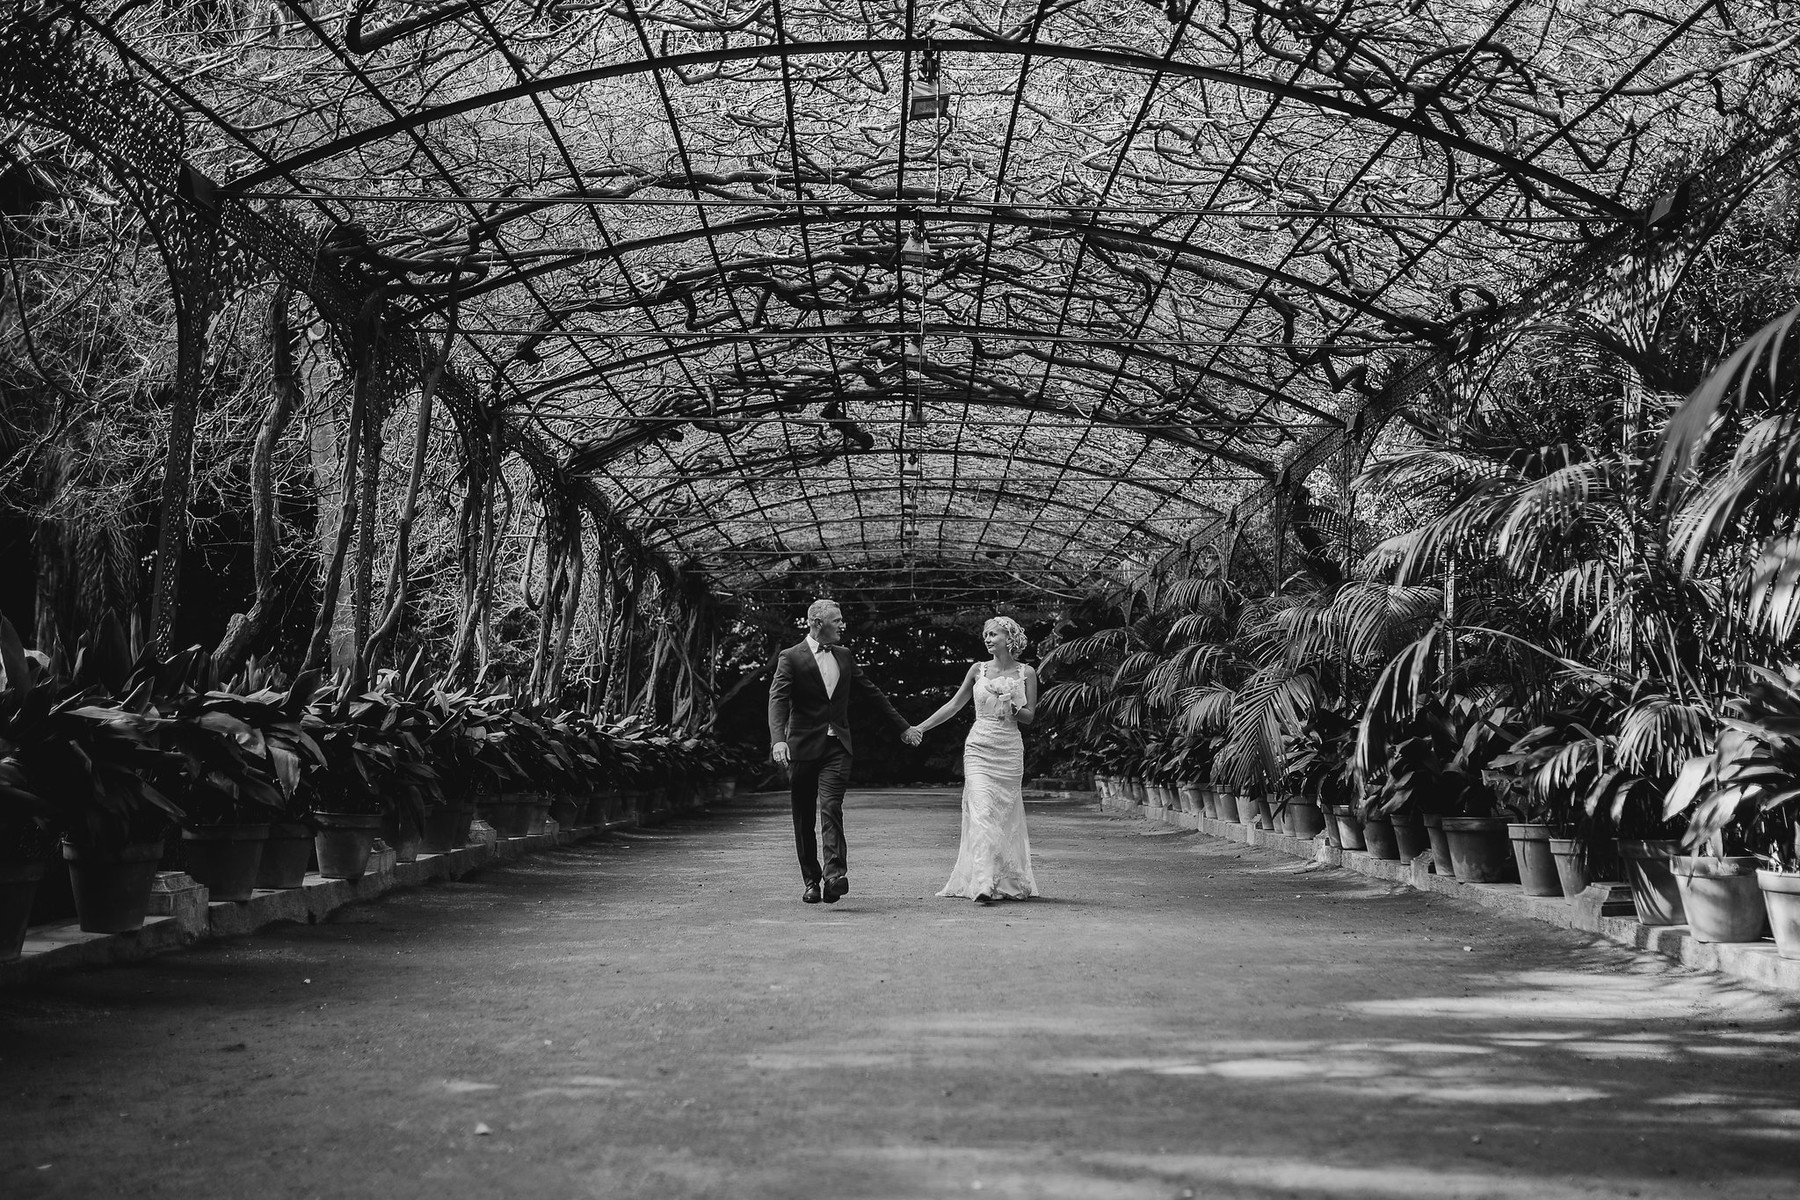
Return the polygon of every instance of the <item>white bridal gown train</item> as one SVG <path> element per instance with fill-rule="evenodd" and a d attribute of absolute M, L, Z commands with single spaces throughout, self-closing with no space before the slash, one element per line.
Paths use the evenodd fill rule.
<path fill-rule="evenodd" d="M 965 743 L 965 778 L 959 853 L 952 875 L 938 896 L 975 898 L 979 896 L 1021 898 L 1039 895 L 1032 869 L 1022 796 L 1023 742 L 1012 712 L 1012 702 L 1022 698 L 1023 681 L 1013 677 L 988 678 L 989 664 L 983 663 L 973 689 L 975 720 Z"/>

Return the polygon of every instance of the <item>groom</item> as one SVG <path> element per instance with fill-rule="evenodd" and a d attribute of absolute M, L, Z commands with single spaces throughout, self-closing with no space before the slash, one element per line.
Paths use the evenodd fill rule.
<path fill-rule="evenodd" d="M 774 763 L 788 765 L 795 841 L 805 885 L 802 898 L 805 903 L 834 903 L 848 892 L 846 850 L 843 829 L 842 806 L 853 754 L 848 714 L 851 691 L 860 691 L 901 730 L 910 744 L 916 744 L 908 725 L 878 686 L 858 669 L 848 651 L 840 645 L 845 622 L 837 603 L 818 599 L 808 608 L 808 635 L 802 642 L 779 652 L 770 689 L 768 715 Z M 814 820 L 822 827 L 825 858 L 821 869 Z"/>

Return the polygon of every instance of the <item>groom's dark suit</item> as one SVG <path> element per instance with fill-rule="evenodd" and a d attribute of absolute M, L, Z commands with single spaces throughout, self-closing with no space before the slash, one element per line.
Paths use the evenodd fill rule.
<path fill-rule="evenodd" d="M 840 645 L 820 647 L 837 663 L 839 679 L 829 695 L 811 644 L 805 641 L 781 651 L 776 661 L 769 696 L 768 718 L 772 742 L 786 742 L 790 759 L 792 808 L 797 852 L 806 884 L 835 883 L 846 878 L 847 857 L 842 820 L 842 805 L 852 757 L 852 741 L 849 725 L 849 700 L 854 690 L 876 705 L 903 733 L 909 726 L 878 686 L 859 670 L 849 652 Z M 824 862 L 821 870 L 815 820 L 823 827 Z"/>

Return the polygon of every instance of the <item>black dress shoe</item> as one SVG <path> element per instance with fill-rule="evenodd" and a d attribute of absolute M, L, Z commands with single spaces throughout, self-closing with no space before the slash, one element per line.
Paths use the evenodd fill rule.
<path fill-rule="evenodd" d="M 811 904 L 819 903 L 821 899 L 820 885 L 815 882 L 806 884 L 802 898 L 804 903 Z"/>
<path fill-rule="evenodd" d="M 840 877 L 835 879 L 828 879 L 824 882 L 823 891 L 823 898 L 826 903 L 834 903 L 840 898 L 848 893 L 849 889 L 847 878 Z"/>

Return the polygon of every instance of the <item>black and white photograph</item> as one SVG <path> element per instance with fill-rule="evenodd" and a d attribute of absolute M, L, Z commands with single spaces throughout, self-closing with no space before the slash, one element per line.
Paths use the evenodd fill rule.
<path fill-rule="evenodd" d="M 1800 0 L 0 0 L 0 1197 L 23 1200 L 1672 1200 L 1800 1196 Z"/>

